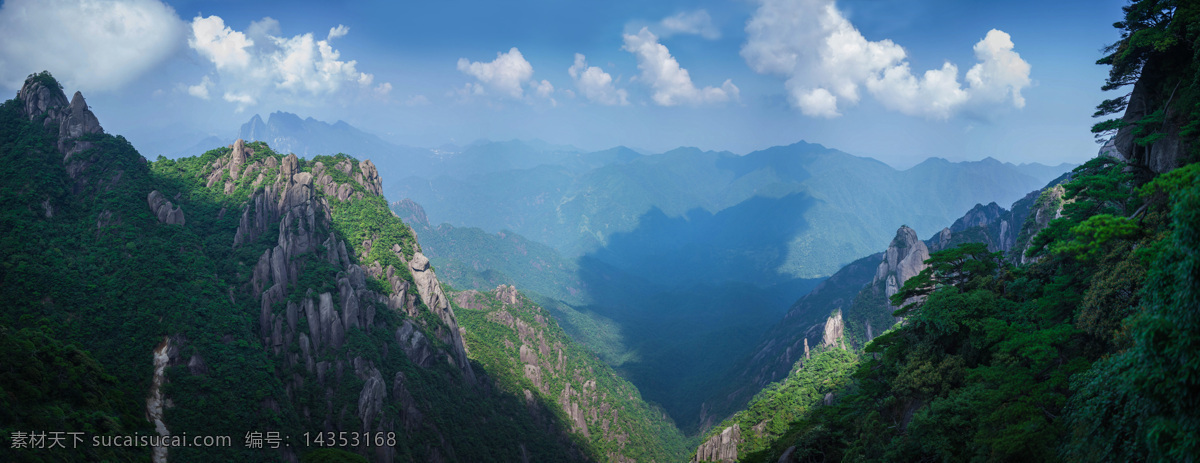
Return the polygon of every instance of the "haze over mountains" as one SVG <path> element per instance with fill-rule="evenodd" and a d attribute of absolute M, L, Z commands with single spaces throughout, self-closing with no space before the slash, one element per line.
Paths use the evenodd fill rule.
<path fill-rule="evenodd" d="M 1072 167 L 1004 163 L 991 158 L 973 162 L 952 162 L 934 157 L 906 170 L 897 170 L 881 162 L 802 141 L 742 155 L 686 147 L 647 156 L 623 146 L 596 152 L 536 141 L 477 142 L 463 147 L 416 148 L 394 145 L 340 121 L 332 124 L 276 111 L 265 120 L 257 114 L 238 131 L 241 139 L 266 141 L 273 148 L 306 156 L 342 152 L 373 161 L 380 169 L 385 194 L 395 210 L 421 236 L 431 259 L 453 287 L 488 290 L 499 284 L 515 284 L 557 315 L 565 330 L 631 379 L 649 400 L 662 404 L 686 431 L 701 424 L 701 402 L 791 304 L 845 264 L 872 253 L 889 243 L 898 223 L 928 232 L 946 227 L 977 203 L 1010 204 Z"/>

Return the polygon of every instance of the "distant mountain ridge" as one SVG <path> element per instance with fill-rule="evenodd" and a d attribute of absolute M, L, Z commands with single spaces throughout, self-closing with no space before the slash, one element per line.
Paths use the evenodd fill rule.
<path fill-rule="evenodd" d="M 956 163 L 934 158 L 902 172 L 874 159 L 858 157 L 818 145 L 801 142 L 787 146 L 775 147 L 741 156 L 726 152 L 706 152 L 693 148 L 681 148 L 660 154 L 625 158 L 630 160 L 581 171 L 549 164 L 509 171 L 502 175 L 438 175 L 432 178 L 411 175 L 387 193 L 395 199 L 410 198 L 424 206 L 432 223 L 448 222 L 457 226 L 475 226 L 489 232 L 511 230 L 555 248 L 567 256 L 579 256 L 608 247 L 613 239 L 627 233 L 647 237 L 646 219 L 690 220 L 696 213 L 715 215 L 755 197 L 773 201 L 795 194 L 795 200 L 775 216 L 788 221 L 797 216 L 807 227 L 792 234 L 774 253 L 781 254 L 770 270 L 783 278 L 824 276 L 872 250 L 870 243 L 885 240 L 896 222 L 924 229 L 941 229 L 974 204 L 995 201 L 1009 204 L 1070 168 L 1066 165 L 1054 168 L 1033 164 L 1019 166 L 992 160 Z M 765 222 L 751 225 L 770 228 L 783 225 Z"/>
<path fill-rule="evenodd" d="M 722 375 L 784 311 L 822 277 L 877 249 L 901 223 L 922 230 L 940 230 L 976 203 L 1010 202 L 1043 185 L 1067 166 L 1015 165 L 991 159 L 957 163 L 933 158 L 902 172 L 875 160 L 804 142 L 739 155 L 684 147 L 649 156 L 621 147 L 593 153 L 540 141 L 481 141 L 470 144 L 371 156 L 383 176 L 385 192 L 393 203 L 410 198 L 420 205 L 428 251 L 456 285 L 483 290 L 510 283 L 533 291 L 533 298 L 559 316 L 565 331 L 588 344 L 642 388 L 646 398 L 661 403 L 680 424 L 697 423 L 707 383 Z M 281 114 L 247 123 L 245 136 L 277 136 L 277 143 L 348 134 L 348 124 L 332 124 Z M 320 149 L 312 142 L 302 149 Z"/>

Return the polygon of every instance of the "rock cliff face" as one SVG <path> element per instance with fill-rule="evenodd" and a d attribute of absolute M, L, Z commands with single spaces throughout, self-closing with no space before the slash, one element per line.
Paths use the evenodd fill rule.
<path fill-rule="evenodd" d="M 230 154 L 213 161 L 207 183 L 211 186 L 228 174 L 224 191 L 232 191 L 237 179 L 255 178 L 252 185 L 262 185 L 243 209 L 233 245 L 237 247 L 256 240 L 277 224 L 278 236 L 275 246 L 262 254 L 254 268 L 250 292 L 261 301 L 260 337 L 278 353 L 297 342 L 304 353 L 301 361 L 308 366 L 327 348 L 341 348 L 347 330 L 373 326 L 377 307 L 400 310 L 416 316 L 418 300 L 435 313 L 445 326 L 434 327 L 450 350 L 447 360 L 460 368 L 469 380 L 474 380 L 453 312 L 429 263 L 419 251 L 407 256 L 401 250 L 401 243 L 379 241 L 377 236 L 363 244 L 367 254 L 373 245 L 390 249 L 401 262 L 408 262 L 417 295 L 409 294 L 409 283 L 393 265 L 383 268 L 379 261 L 349 254 L 345 241 L 330 233 L 332 218 L 328 197 L 346 200 L 364 197 L 362 190 L 351 193 L 351 184 L 334 182 L 321 162 L 311 163 L 310 172 L 303 171 L 295 154 L 247 163 L 251 152 L 240 138 L 231 148 Z M 343 276 L 336 280 L 336 292 L 306 293 L 296 303 L 290 289 L 309 262 L 324 262 L 335 267 Z M 354 172 L 354 182 L 371 195 L 381 190 L 378 176 L 369 160 L 355 165 L 345 159 L 333 167 L 348 176 Z M 402 338 L 419 353 L 425 344 L 415 337 L 410 324 L 397 329 L 397 339 Z M 385 276 L 392 290 L 390 295 L 367 288 L 367 274 L 378 278 Z M 297 330 L 296 319 L 301 310 L 308 320 L 308 335 Z M 276 314 L 271 307 L 287 300 L 285 314 Z"/>
<path fill-rule="evenodd" d="M 845 348 L 844 335 L 844 331 L 845 327 L 840 308 L 826 321 L 823 332 L 822 346 L 831 348 L 836 347 Z"/>
<path fill-rule="evenodd" d="M 1028 215 L 1024 220 L 1016 242 L 1010 254 L 1010 259 L 1021 264 L 1026 264 L 1036 260 L 1025 255 L 1031 241 L 1034 237 L 1048 226 L 1051 221 L 1061 216 L 1064 201 L 1065 189 L 1059 184 L 1040 191 Z"/>
<path fill-rule="evenodd" d="M 890 299 L 909 278 L 915 276 L 928 266 L 924 263 L 929 257 L 929 251 L 925 243 L 918 238 L 914 230 L 906 226 L 902 226 L 888 247 L 883 259 L 877 268 L 872 285 L 883 285 L 885 296 Z"/>
<path fill-rule="evenodd" d="M 703 443 L 697 450 L 697 455 L 690 461 L 695 462 L 715 462 L 732 463 L 737 461 L 738 453 L 737 448 L 741 441 L 741 432 L 740 427 L 735 425 L 726 428 L 720 433 L 713 436 Z"/>
<path fill-rule="evenodd" d="M 57 133 L 59 151 L 64 154 L 64 160 L 75 154 L 87 149 L 92 145 L 75 140 L 86 134 L 104 133 L 97 118 L 90 110 L 80 92 L 76 92 L 69 103 L 59 88 L 49 88 L 44 81 L 33 80 L 27 82 L 16 96 L 23 104 L 24 112 L 31 121 L 36 122 L 40 118 L 44 128 Z"/>
<path fill-rule="evenodd" d="M 1129 96 L 1127 108 L 1121 120 L 1127 125 L 1120 129 L 1112 141 L 1114 147 L 1122 159 L 1135 166 L 1147 169 L 1155 173 L 1164 173 L 1181 166 L 1181 158 L 1190 149 L 1181 136 L 1181 127 L 1179 122 L 1181 114 L 1180 108 L 1168 106 L 1162 128 L 1163 137 L 1148 146 L 1141 146 L 1136 143 L 1137 122 L 1160 107 L 1165 102 L 1157 101 L 1151 89 L 1161 83 L 1156 81 L 1159 77 L 1159 73 L 1149 70 L 1160 64 L 1152 61 L 1144 65 L 1141 75 Z"/>
<path fill-rule="evenodd" d="M 103 130 L 96 117 L 89 108 L 80 92 L 76 92 L 69 103 L 56 82 L 51 79 L 41 79 L 31 75 L 18 93 L 17 97 L 28 120 L 43 127 L 56 141 L 56 147 L 63 156 L 63 163 L 69 176 L 73 181 L 73 193 L 79 193 L 89 182 L 88 168 L 98 161 L 91 156 L 80 155 L 94 146 L 92 142 L 82 139 L 85 135 L 102 134 Z M 118 168 L 112 174 L 110 182 L 119 181 L 124 172 Z"/>
<path fill-rule="evenodd" d="M 423 414 L 407 388 L 402 372 L 386 378 L 374 361 L 344 351 L 351 330 L 367 332 L 387 328 L 381 322 L 380 311 L 398 311 L 410 317 L 393 330 L 396 342 L 411 362 L 426 369 L 439 360 L 459 368 L 467 384 L 477 382 L 453 311 L 432 268 L 417 246 L 385 239 L 378 234 L 369 236 L 353 255 L 347 242 L 334 233 L 332 202 L 356 201 L 381 192 L 380 178 L 370 160 L 358 163 L 346 158 L 332 166 L 298 159 L 295 155 L 260 157 L 240 138 L 221 156 L 209 163 L 205 184 L 230 194 L 247 185 L 255 189 L 243 206 L 232 245 L 235 249 L 262 241 L 263 235 L 276 236 L 254 265 L 246 292 L 259 303 L 258 336 L 265 347 L 288 368 L 307 372 L 280 376 L 288 398 L 316 385 L 328 397 L 345 393 L 341 377 L 350 373 L 361 382 L 356 409 L 332 409 L 333 416 L 352 412 L 358 425 L 348 429 L 331 420 L 313 424 L 317 429 L 368 432 L 395 432 L 421 425 Z M 330 268 L 337 276 L 328 292 L 304 288 L 299 280 L 317 268 Z M 155 190 L 148 199 L 165 223 L 174 223 L 171 203 Z M 384 261 L 370 251 L 376 247 L 387 250 L 403 268 Z M 380 420 L 386 404 L 398 404 L 398 413 L 387 420 Z M 368 286 L 367 276 L 387 282 L 387 292 Z M 438 323 L 430 324 L 418 321 L 422 310 L 433 312 Z M 391 461 L 392 449 L 372 449 L 383 461 Z M 433 331 L 442 347 L 437 347 L 424 333 Z M 331 169 L 341 174 L 342 182 L 334 180 Z M 335 407 L 334 402 L 326 400 L 326 407 Z"/>

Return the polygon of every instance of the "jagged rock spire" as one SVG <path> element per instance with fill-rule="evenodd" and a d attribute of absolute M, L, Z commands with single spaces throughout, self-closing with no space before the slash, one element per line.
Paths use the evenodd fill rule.
<path fill-rule="evenodd" d="M 27 78 L 17 97 L 22 103 L 23 113 L 30 121 L 37 122 L 41 118 L 41 125 L 49 131 L 57 131 L 58 138 L 57 147 L 66 160 L 72 155 L 92 147 L 90 143 L 74 141 L 85 134 L 104 133 L 97 118 L 90 110 L 81 93 L 76 91 L 69 103 L 58 82 L 46 73 L 32 75 Z"/>

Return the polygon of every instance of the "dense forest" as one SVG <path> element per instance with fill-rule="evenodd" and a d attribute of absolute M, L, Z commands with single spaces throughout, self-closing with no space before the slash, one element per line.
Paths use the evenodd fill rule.
<path fill-rule="evenodd" d="M 852 369 L 830 368 L 850 353 L 821 353 L 754 398 L 748 408 L 709 433 L 733 425 L 742 436 L 736 454 L 737 461 L 1195 461 L 1200 455 L 1200 359 L 1200 162 L 1200 79 L 1200 5 L 1190 2 L 1142 0 L 1126 5 L 1121 40 L 1106 49 L 1098 64 L 1112 66 L 1104 89 L 1133 91 L 1101 103 L 1095 117 L 1124 112 L 1122 117 L 1097 123 L 1093 131 L 1108 144 L 1099 156 L 1076 169 L 1057 196 L 1048 188 L 1034 207 L 1059 211 L 1039 233 L 1022 235 L 1024 254 L 1006 256 L 977 241 L 931 253 L 923 271 L 907 280 L 891 300 L 898 323 L 857 352 Z M 838 386 L 821 404 L 817 393 L 831 388 Z M 703 446 L 696 460 L 713 457 Z"/>
<path fill-rule="evenodd" d="M 467 333 L 411 229 L 388 209 L 374 164 L 341 154 L 303 159 L 275 152 L 263 142 L 237 143 L 191 157 L 147 161 L 122 137 L 105 133 L 78 92 L 70 102 L 50 73 L 30 75 L 18 97 L 0 105 L 0 154 L 5 170 L 0 196 L 7 206 L 0 213 L 0 286 L 6 305 L 0 316 L 0 458 L 4 461 L 517 461 L 671 460 L 686 450 L 684 438 L 631 388 L 552 325 L 542 329 L 556 346 L 563 375 L 545 375 L 547 391 L 589 385 L 589 404 L 568 394 L 568 400 L 529 400 L 495 359 L 508 353 L 503 344 L 477 342 L 484 333 Z M 96 446 L 91 438 L 226 436 L 226 445 L 153 447 L 143 441 L 130 446 Z M 46 433 L 83 432 L 86 441 L 65 449 L 46 447 Z M 596 415 L 603 408 L 609 415 L 574 427 L 566 406 Z M 469 329 L 487 330 L 472 313 Z"/>

